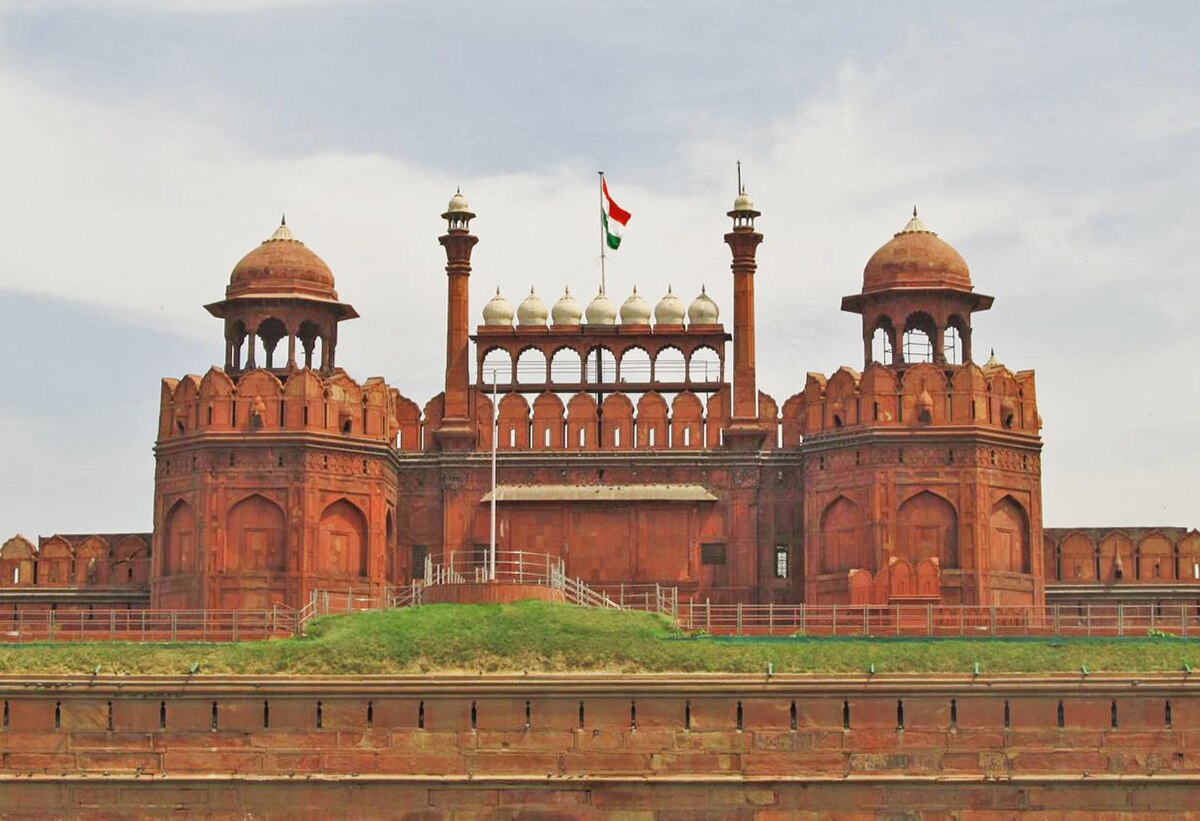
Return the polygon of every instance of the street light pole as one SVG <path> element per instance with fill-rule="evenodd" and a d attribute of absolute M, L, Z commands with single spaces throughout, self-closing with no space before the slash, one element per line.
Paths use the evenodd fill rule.
<path fill-rule="evenodd" d="M 492 369 L 493 391 L 491 461 L 491 492 L 490 515 L 490 538 L 488 562 L 488 580 L 494 582 L 496 578 L 496 545 L 497 467 L 498 415 L 497 390 L 497 371 Z"/>

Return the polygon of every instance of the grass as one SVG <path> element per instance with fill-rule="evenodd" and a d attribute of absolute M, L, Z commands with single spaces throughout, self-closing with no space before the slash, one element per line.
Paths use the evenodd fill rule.
<path fill-rule="evenodd" d="M 306 638 L 224 644 L 43 643 L 0 646 L 0 674 L 90 674 L 99 664 L 102 674 L 185 674 L 198 661 L 200 674 L 337 675 L 449 672 L 707 672 L 758 673 L 771 663 L 776 673 L 862 673 L 873 663 L 876 673 L 970 673 L 976 660 L 986 673 L 1079 672 L 1083 664 L 1092 672 L 1175 672 L 1188 664 L 1200 671 L 1200 642 L 1168 636 L 1113 639 L 941 639 L 783 638 L 743 641 L 682 635 L 663 617 L 643 613 L 606 611 L 531 601 L 505 605 L 438 605 L 315 619 Z"/>

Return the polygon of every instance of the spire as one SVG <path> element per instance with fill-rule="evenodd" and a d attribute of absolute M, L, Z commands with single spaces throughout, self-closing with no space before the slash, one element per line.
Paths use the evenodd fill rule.
<path fill-rule="evenodd" d="M 282 215 L 280 225 L 267 241 L 296 241 L 294 236 L 286 224 L 286 215 Z"/>
<path fill-rule="evenodd" d="M 916 205 L 914 204 L 911 218 L 899 234 L 924 233 L 934 234 L 934 232 L 930 231 L 920 219 L 918 213 Z"/>

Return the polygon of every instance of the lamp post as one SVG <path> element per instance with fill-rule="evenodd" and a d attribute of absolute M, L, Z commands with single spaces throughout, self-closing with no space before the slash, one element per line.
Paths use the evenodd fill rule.
<path fill-rule="evenodd" d="M 487 579 L 494 582 L 496 578 L 496 536 L 497 484 L 497 453 L 498 431 L 497 373 L 495 369 L 492 369 L 493 393 L 491 459 L 490 536 Z"/>

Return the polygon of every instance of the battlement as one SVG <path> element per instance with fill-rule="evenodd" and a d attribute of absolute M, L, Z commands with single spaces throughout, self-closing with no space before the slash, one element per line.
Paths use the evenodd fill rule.
<path fill-rule="evenodd" d="M 139 589 L 147 587 L 151 550 L 151 533 L 121 533 L 117 534 L 82 534 L 39 537 L 37 546 L 23 536 L 15 535 L 0 546 L 0 588 L 44 589 L 51 588 L 94 589 L 127 588 Z"/>
<path fill-rule="evenodd" d="M 390 443 L 395 440 L 398 428 L 396 409 L 399 394 L 377 376 L 360 384 L 339 369 L 326 377 L 308 368 L 281 373 L 260 369 L 240 373 L 236 380 L 220 368 L 212 367 L 202 378 L 191 374 L 179 380 L 167 378 L 162 381 L 158 443 L 162 444 L 203 434 L 270 432 L 320 433 Z"/>
<path fill-rule="evenodd" d="M 844 366 L 827 379 L 821 374 L 809 372 L 804 390 L 789 398 L 782 407 L 783 447 L 795 447 L 805 438 L 852 430 L 886 427 L 974 426 L 1038 437 L 1042 422 L 1037 410 L 1033 370 L 1014 372 L 995 362 L 981 367 L 971 363 L 958 366 L 918 364 L 899 369 L 872 362 L 862 373 Z"/>

